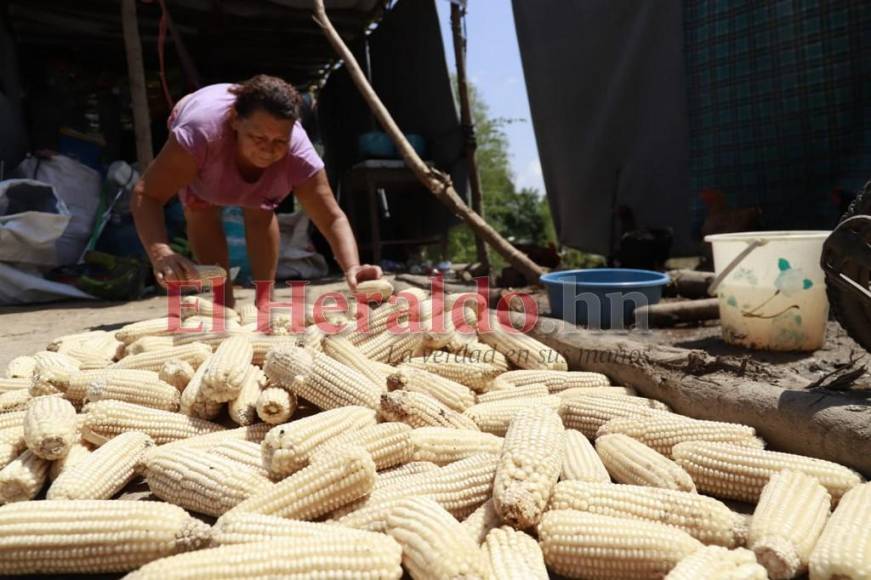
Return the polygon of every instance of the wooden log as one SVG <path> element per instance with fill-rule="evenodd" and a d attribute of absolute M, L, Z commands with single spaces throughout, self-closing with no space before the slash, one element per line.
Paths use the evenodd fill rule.
<path fill-rule="evenodd" d="M 643 328 L 646 320 L 646 326 L 658 328 L 671 327 L 681 323 L 692 323 L 719 319 L 719 301 L 715 297 L 710 299 L 692 300 L 659 303 L 654 305 L 641 306 L 634 311 L 635 324 Z"/>
<path fill-rule="evenodd" d="M 715 277 L 714 272 L 708 272 L 689 270 L 672 270 L 668 272 L 671 281 L 664 290 L 664 295 L 669 296 L 679 296 L 692 299 L 703 298 L 708 298 L 708 288 Z"/>
<path fill-rule="evenodd" d="M 465 15 L 465 7 L 455 3 L 451 3 L 451 19 L 454 49 L 457 74 L 457 89 L 459 97 L 461 122 L 464 133 L 466 155 L 471 193 L 471 208 L 485 220 L 481 183 L 477 164 L 475 130 L 471 109 L 471 102 L 466 70 L 466 40 L 463 30 L 463 19 Z M 490 265 L 485 242 L 480 235 L 475 234 L 476 251 L 477 259 L 480 265 L 480 272 L 489 273 Z"/>
<path fill-rule="evenodd" d="M 343 62 L 351 78 L 384 130 L 391 138 L 408 167 L 413 171 L 423 185 L 429 189 L 452 213 L 466 222 L 476 235 L 480 236 L 512 265 L 525 276 L 530 283 L 537 283 L 540 276 L 546 272 L 526 255 L 515 248 L 464 202 L 454 188 L 448 175 L 428 165 L 422 160 L 408 141 L 385 106 L 371 86 L 356 59 L 333 26 L 325 11 L 323 0 L 314 0 L 314 18 Z"/>
<path fill-rule="evenodd" d="M 830 460 L 858 470 L 867 477 L 871 476 L 871 403 L 859 393 L 825 391 L 821 389 L 803 390 L 810 382 L 801 376 L 744 358 L 711 356 L 704 351 L 641 343 L 630 339 L 588 331 L 553 319 L 540 319 L 530 335 L 557 350 L 566 358 L 570 369 L 600 372 L 610 377 L 613 383 L 633 387 L 642 395 L 665 402 L 677 413 L 694 418 L 741 423 L 754 427 L 772 449 Z"/>
<path fill-rule="evenodd" d="M 135 0 L 121 0 L 121 17 L 128 69 L 129 85 L 131 95 L 137 156 L 139 170 L 142 174 L 153 159 L 152 139 L 150 125 L 150 118 L 146 90 L 146 84 L 141 43 L 138 26 Z"/>

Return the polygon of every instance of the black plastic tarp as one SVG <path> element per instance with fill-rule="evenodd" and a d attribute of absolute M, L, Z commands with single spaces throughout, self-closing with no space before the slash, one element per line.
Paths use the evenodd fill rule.
<path fill-rule="evenodd" d="M 676 252 L 687 246 L 689 238 L 688 136 L 682 53 L 682 12 L 680 0 L 641 2 L 606 0 L 514 0 L 513 7 L 525 78 L 545 184 L 559 240 L 566 245 L 608 255 L 616 236 L 614 209 L 623 204 L 633 209 L 639 226 L 674 227 Z"/>

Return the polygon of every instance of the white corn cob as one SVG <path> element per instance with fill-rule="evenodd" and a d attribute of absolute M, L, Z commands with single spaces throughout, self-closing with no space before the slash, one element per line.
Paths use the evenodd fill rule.
<path fill-rule="evenodd" d="M 424 357 L 417 357 L 404 362 L 404 366 L 428 371 L 464 385 L 476 392 L 484 392 L 490 389 L 495 378 L 506 369 L 486 361 L 482 362 L 471 358 L 456 357 L 452 354 L 436 351 Z"/>
<path fill-rule="evenodd" d="M 274 426 L 268 433 L 263 441 L 263 451 L 264 463 L 272 475 L 281 477 L 291 474 L 307 465 L 311 454 L 317 447 L 340 434 L 350 431 L 357 431 L 376 424 L 375 411 L 364 407 L 351 406 L 327 411 L 286 424 Z"/>
<path fill-rule="evenodd" d="M 421 393 L 400 390 L 381 394 L 380 414 L 386 420 L 403 422 L 415 427 L 436 426 L 460 429 L 479 430 L 475 422 L 463 415 L 445 406 L 431 396 Z"/>
<path fill-rule="evenodd" d="M 283 344 L 271 348 L 265 358 L 265 363 L 263 369 L 266 376 L 273 385 L 289 388 L 297 376 L 306 376 L 310 374 L 313 363 L 312 354 L 303 348 L 292 344 Z"/>
<path fill-rule="evenodd" d="M 94 331 L 86 331 L 86 332 L 60 336 L 53 339 L 47 344 L 45 350 L 49 351 L 62 352 L 77 345 L 90 340 L 103 337 L 111 334 L 106 331 L 100 330 Z"/>
<path fill-rule="evenodd" d="M 354 510 L 346 514 L 337 513 L 339 524 L 372 531 L 384 531 L 386 527 L 386 518 L 392 508 L 404 498 L 423 495 L 432 497 L 457 519 L 464 518 L 490 498 L 498 458 L 493 454 L 478 454 L 440 468 L 436 471 L 426 471 L 386 486 L 373 493 L 360 505 L 355 505 Z"/>
<path fill-rule="evenodd" d="M 387 300 L 393 293 L 394 289 L 391 283 L 387 279 L 383 279 L 369 280 L 358 283 L 357 287 L 355 291 L 355 296 L 361 298 L 366 302 L 382 302 Z"/>
<path fill-rule="evenodd" d="M 234 310 L 224 305 L 218 304 L 210 300 L 197 296 L 187 296 L 181 299 L 181 318 L 186 319 L 197 315 L 209 318 L 214 317 L 229 320 L 239 321 L 240 315 Z"/>
<path fill-rule="evenodd" d="M 258 513 L 296 519 L 313 519 L 340 508 L 369 493 L 374 485 L 376 474 L 375 465 L 369 453 L 361 447 L 347 445 L 335 449 L 334 453 L 322 456 L 308 466 L 279 482 L 270 486 L 237 505 L 232 512 Z"/>
<path fill-rule="evenodd" d="M 245 325 L 257 323 L 259 311 L 254 303 L 247 303 L 238 308 L 239 320 L 240 324 Z"/>
<path fill-rule="evenodd" d="M 98 379 L 90 383 L 87 389 L 85 402 L 94 402 L 104 400 L 117 400 L 167 411 L 179 411 L 180 393 L 175 387 L 158 379 L 149 382 L 127 381 L 115 376 L 112 380 Z"/>
<path fill-rule="evenodd" d="M 180 327 L 180 320 L 167 317 L 151 319 L 126 325 L 120 329 L 115 334 L 115 338 L 126 345 L 130 345 L 139 339 L 148 336 L 165 336 L 171 334 L 171 328 L 176 328 Z"/>
<path fill-rule="evenodd" d="M 27 502 L 0 507 L 0 575 L 29 574 L 113 573 L 133 570 L 150 561 L 203 546 L 208 542 L 209 526 L 176 507 L 156 502 L 91 500 L 73 502 L 61 501 Z"/>
<path fill-rule="evenodd" d="M 433 499 L 420 497 L 405 499 L 392 509 L 387 518 L 387 533 L 403 547 L 403 565 L 413 579 L 444 578 L 486 579 L 489 575 L 487 562 L 483 553 L 457 520 Z"/>
<path fill-rule="evenodd" d="M 376 481 L 373 491 L 390 485 L 404 481 L 413 476 L 422 473 L 437 471 L 439 466 L 434 463 L 426 461 L 411 461 L 401 466 L 379 472 Z"/>
<path fill-rule="evenodd" d="M 549 509 L 556 510 L 570 509 L 614 517 L 655 522 L 680 529 L 703 543 L 734 547 L 744 544 L 747 536 L 747 521 L 743 515 L 733 512 L 724 504 L 712 498 L 688 492 L 632 485 L 575 481 L 564 481 L 557 484 L 552 495 Z"/>
<path fill-rule="evenodd" d="M 77 441 L 71 447 L 66 456 L 58 460 L 52 461 L 48 476 L 51 481 L 55 481 L 65 470 L 70 469 L 89 456 L 92 452 L 92 447 L 87 442 Z"/>
<path fill-rule="evenodd" d="M 31 356 L 17 356 L 10 361 L 6 366 L 5 375 L 6 378 L 32 378 L 36 365 L 36 359 Z"/>
<path fill-rule="evenodd" d="M 154 443 L 148 435 L 140 432 L 126 432 L 114 438 L 73 465 L 66 467 L 50 486 L 46 496 L 50 500 L 65 500 L 110 499 L 124 487 L 135 475 L 147 451 L 153 447 Z"/>
<path fill-rule="evenodd" d="M 304 380 L 292 383 L 291 390 L 298 396 L 303 398 L 324 410 L 328 410 L 350 405 L 357 405 L 377 409 L 383 389 L 370 381 L 360 373 L 322 353 L 317 353 L 313 358 L 313 363 L 309 373 Z"/>
<path fill-rule="evenodd" d="M 27 450 L 0 470 L 0 504 L 32 500 L 39 494 L 46 480 L 50 462 L 41 458 Z"/>
<path fill-rule="evenodd" d="M 398 580 L 402 575 L 400 546 L 389 537 L 382 536 L 376 544 L 368 538 L 362 541 L 351 540 L 343 536 L 333 537 L 318 537 L 314 541 L 280 540 L 221 546 L 166 558 L 148 564 L 126 577 L 126 580 L 163 580 L 170 578 L 181 580 L 211 580 L 262 579 L 351 578 L 363 580 Z"/>
<path fill-rule="evenodd" d="M 493 491 L 494 505 L 502 520 L 518 529 L 530 528 L 538 523 L 560 474 L 565 454 L 565 438 L 564 429 L 558 414 L 553 410 L 539 406 L 534 406 L 520 412 L 513 418 L 505 436 L 495 477 Z"/>
<path fill-rule="evenodd" d="M 718 546 L 706 546 L 681 560 L 664 579 L 669 580 L 698 580 L 703 578 L 707 580 L 768 580 L 768 575 L 764 567 L 759 564 L 751 551 L 743 548 L 731 550 Z"/>
<path fill-rule="evenodd" d="M 568 371 L 568 366 L 566 360 L 560 353 L 543 343 L 512 328 L 505 328 L 500 322 L 497 316 L 490 314 L 491 331 L 485 332 L 479 331 L 478 336 L 480 341 L 491 346 L 503 354 L 516 366 L 522 369 L 533 370 L 547 370 Z"/>
<path fill-rule="evenodd" d="M 263 366 L 267 359 L 268 354 L 274 349 L 284 349 L 290 347 L 299 347 L 300 345 L 295 336 L 279 336 L 255 333 L 247 336 L 253 350 L 253 355 L 252 364 Z"/>
<path fill-rule="evenodd" d="M 797 471 L 816 477 L 831 495 L 835 504 L 846 491 L 863 482 L 863 478 L 856 472 L 839 464 L 819 459 L 784 453 L 720 443 L 698 442 L 685 442 L 675 446 L 672 451 L 675 461 L 685 469 L 693 479 L 699 491 L 721 498 L 752 502 L 757 502 L 762 491 L 771 476 L 785 469 Z"/>
<path fill-rule="evenodd" d="M 411 460 L 415 449 L 411 437 L 413 430 L 405 423 L 385 422 L 356 431 L 342 434 L 320 446 L 313 452 L 312 461 L 331 455 L 339 448 L 346 445 L 354 445 L 364 448 L 371 456 L 378 470 L 387 469 L 394 466 L 404 464 Z"/>
<path fill-rule="evenodd" d="M 783 471 L 773 475 L 763 490 L 751 522 L 748 546 L 755 554 L 758 560 L 768 571 L 769 577 L 776 580 L 793 578 L 806 571 L 811 552 L 825 526 L 831 504 L 831 497 L 822 485 L 814 478 L 800 472 Z"/>
<path fill-rule="evenodd" d="M 691 492 L 695 492 L 696 488 L 691 477 L 681 466 L 647 446 L 623 434 L 612 434 L 596 438 L 596 450 L 612 478 L 619 483 L 630 484 Z"/>
<path fill-rule="evenodd" d="M 522 399 L 539 398 L 548 396 L 549 392 L 546 386 L 542 384 L 533 384 L 490 391 L 477 396 L 477 402 L 481 403 L 513 399 Z"/>
<path fill-rule="evenodd" d="M 553 394 L 572 388 L 583 388 L 605 386 L 609 386 L 610 382 L 605 375 L 593 372 L 547 370 L 515 370 L 504 373 L 498 377 L 498 381 L 512 384 L 518 387 L 529 384 L 544 384 L 549 390 Z"/>
<path fill-rule="evenodd" d="M 17 458 L 26 448 L 23 442 L 23 437 L 19 440 L 4 440 L 0 437 L 0 471 Z"/>
<path fill-rule="evenodd" d="M 208 420 L 213 419 L 219 415 L 221 410 L 221 403 L 208 400 L 203 392 L 203 379 L 208 367 L 209 358 L 197 370 L 183 391 L 180 396 L 180 404 L 179 409 L 182 414 L 201 419 Z"/>
<path fill-rule="evenodd" d="M 121 387 L 132 385 L 156 383 L 160 381 L 158 374 L 153 371 L 129 369 L 118 369 L 111 368 L 82 372 L 73 376 L 70 380 L 64 391 L 65 398 L 78 405 L 84 403 L 89 386 L 95 382 L 100 382 L 112 387 L 116 386 Z"/>
<path fill-rule="evenodd" d="M 185 277 L 183 280 L 189 281 L 194 280 L 202 281 L 204 284 L 211 283 L 213 279 L 219 279 L 219 283 L 227 278 L 227 272 L 221 266 L 215 265 L 209 265 L 195 264 L 195 274 L 190 277 Z"/>
<path fill-rule="evenodd" d="M 619 386 L 597 386 L 595 387 L 574 387 L 557 392 L 556 394 L 562 398 L 568 398 L 586 395 L 614 395 L 630 397 L 638 396 L 637 391 L 631 387 Z"/>
<path fill-rule="evenodd" d="M 266 354 L 263 370 L 270 382 L 274 384 L 289 387 L 296 377 L 310 374 L 314 361 L 311 353 L 303 348 L 292 343 L 287 343 L 274 346 Z"/>
<path fill-rule="evenodd" d="M 451 463 L 479 453 L 489 453 L 498 454 L 502 451 L 503 439 L 491 434 L 472 430 L 441 427 L 423 427 L 411 430 L 410 439 L 414 449 L 412 457 L 413 461 L 425 461 L 440 465 Z"/>
<path fill-rule="evenodd" d="M 259 418 L 266 423 L 274 425 L 286 422 L 292 415 L 296 408 L 297 404 L 296 396 L 284 389 L 279 387 L 267 387 L 260 392 L 256 401 L 255 406 L 256 413 Z"/>
<path fill-rule="evenodd" d="M 14 428 L 19 429 L 23 428 L 26 413 L 26 409 L 22 409 L 24 410 L 12 411 L 6 413 L 0 414 L 0 433 L 5 430 Z"/>
<path fill-rule="evenodd" d="M 461 522 L 464 528 L 478 545 L 484 544 L 487 535 L 491 530 L 502 525 L 501 519 L 495 509 L 492 498 L 485 502 Z"/>
<path fill-rule="evenodd" d="M 243 336 L 232 336 L 223 342 L 208 361 L 208 367 L 203 378 L 202 393 L 209 400 L 213 402 L 224 402 L 231 401 L 238 395 L 253 357 L 253 349 L 248 339 Z"/>
<path fill-rule="evenodd" d="M 199 332 L 186 329 L 184 332 L 173 335 L 173 347 L 185 346 L 197 343 L 206 345 L 213 351 L 217 349 L 227 338 L 234 336 L 247 336 L 251 341 L 251 335 L 238 329 L 221 331 L 211 331 L 207 329 Z M 198 365 L 191 362 L 192 366 L 198 369 Z M 188 324 L 192 321 L 188 320 Z"/>
<path fill-rule="evenodd" d="M 379 362 L 390 364 L 397 364 L 422 354 L 424 350 L 424 335 L 420 332 L 405 332 L 401 333 L 388 330 L 371 337 L 367 340 L 359 344 L 359 349 L 366 357 Z"/>
<path fill-rule="evenodd" d="M 642 399 L 642 405 L 632 401 L 630 397 L 586 396 L 579 396 L 562 400 L 559 411 L 566 428 L 576 429 L 591 439 L 595 438 L 599 428 L 612 419 L 623 417 L 634 417 L 643 419 L 653 416 L 661 416 L 664 411 L 646 406 L 643 401 L 651 401 L 647 399 Z"/>
<path fill-rule="evenodd" d="M 268 471 L 263 464 L 261 447 L 260 444 L 250 441 L 239 439 L 224 440 L 219 444 L 204 450 L 199 449 L 195 446 L 190 446 L 186 448 L 195 449 L 208 455 L 214 455 L 236 463 L 253 470 L 265 477 L 269 477 Z M 168 448 L 165 446 L 159 449 L 162 451 Z"/>
<path fill-rule="evenodd" d="M 371 337 L 386 330 L 391 325 L 395 325 L 407 321 L 409 317 L 409 310 L 411 310 L 427 297 L 426 292 L 417 288 L 410 288 L 390 298 L 390 303 L 383 305 L 377 309 L 366 312 L 367 317 L 359 320 L 359 327 L 349 334 L 348 338 L 353 344 L 357 345 Z"/>
<path fill-rule="evenodd" d="M 24 389 L 30 389 L 33 381 L 32 377 L 30 378 L 0 378 L 0 393 L 4 393 Z"/>
<path fill-rule="evenodd" d="M 482 403 L 478 403 L 466 410 L 463 414 L 474 422 L 481 431 L 504 437 L 510 423 L 516 414 L 525 409 L 535 406 L 542 406 L 555 410 L 561 409 L 560 397 L 552 396 L 532 399 L 512 399 Z"/>
<path fill-rule="evenodd" d="M 679 561 L 703 547 L 701 543 L 682 531 L 663 525 L 649 522 L 631 521 L 572 510 L 556 510 L 545 513 L 538 529 L 540 543 L 548 569 L 552 572 L 569 577 L 597 580 L 628 580 L 661 578 L 671 570 Z"/>
<path fill-rule="evenodd" d="M 402 389 L 413 392 L 418 392 L 428 395 L 447 407 L 461 413 L 475 404 L 475 394 L 466 386 L 429 372 L 409 367 L 400 367 L 386 378 L 387 387 L 391 390 Z"/>
<path fill-rule="evenodd" d="M 0 392 L 0 414 L 15 411 L 24 410 L 26 406 L 33 398 L 28 389 L 20 389 L 12 391 Z"/>
<path fill-rule="evenodd" d="M 224 430 L 220 425 L 180 414 L 164 411 L 118 401 L 101 401 L 87 405 L 85 412 L 85 417 L 82 427 L 82 438 L 96 445 L 101 445 L 110 439 L 124 432 L 131 431 L 141 431 L 149 435 L 159 445 L 207 433 Z"/>
<path fill-rule="evenodd" d="M 171 385 L 181 392 L 189 383 L 193 377 L 196 371 L 190 363 L 184 360 L 178 359 L 170 359 L 161 366 L 158 377 L 161 381 Z"/>
<path fill-rule="evenodd" d="M 255 443 L 259 446 L 272 426 L 264 423 L 257 423 L 252 425 L 223 430 L 219 430 L 173 441 L 161 445 L 160 450 L 163 451 L 171 448 L 182 447 L 189 447 L 207 451 L 239 441 Z"/>
<path fill-rule="evenodd" d="M 216 319 L 209 316 L 193 315 L 182 321 L 181 328 L 187 333 L 198 333 L 202 332 L 211 333 L 231 332 L 240 330 L 240 324 L 233 318 L 228 319 L 218 318 Z"/>
<path fill-rule="evenodd" d="M 323 342 L 323 348 L 325 353 L 339 362 L 357 371 L 374 384 L 378 385 L 382 390 L 386 390 L 386 381 L 387 375 L 383 372 L 381 367 L 364 355 L 358 347 L 353 344 L 344 336 L 332 335 L 325 338 Z"/>
<path fill-rule="evenodd" d="M 214 453 L 205 453 L 193 448 L 178 447 L 166 450 L 158 449 L 149 454 L 145 462 L 145 477 L 151 492 L 164 501 L 189 510 L 213 516 L 218 516 L 233 508 L 245 500 L 273 486 L 272 482 L 258 469 L 248 468 L 241 464 Z"/>
<path fill-rule="evenodd" d="M 243 426 L 250 425 L 256 422 L 258 418 L 257 407 L 257 402 L 263 388 L 266 383 L 266 377 L 262 370 L 258 367 L 253 365 L 249 365 L 247 372 L 242 382 L 242 386 L 239 393 L 236 398 L 228 403 L 228 410 L 230 418 L 237 424 Z"/>
<path fill-rule="evenodd" d="M 844 494 L 825 527 L 811 554 L 809 567 L 811 580 L 831 580 L 871 578 L 871 535 L 868 524 L 871 519 L 871 483 L 866 483 L 855 487 Z"/>
<path fill-rule="evenodd" d="M 534 579 L 545 580 L 549 578 L 541 549 L 537 541 L 526 533 L 505 526 L 500 528 L 495 528 L 488 533 L 483 549 L 488 558 L 493 577 L 502 579 L 515 580 L 529 580 Z"/>
<path fill-rule="evenodd" d="M 765 445 L 757 436 L 753 427 L 730 423 L 698 420 L 674 414 L 664 414 L 653 417 L 616 418 L 603 425 L 597 432 L 597 436 L 612 434 L 624 434 L 645 444 L 670 459 L 674 445 L 687 441 L 703 441 L 729 443 L 742 446 L 762 449 Z"/>
<path fill-rule="evenodd" d="M 42 459 L 55 460 L 64 456 L 77 438 L 77 426 L 76 411 L 71 403 L 59 397 L 53 396 L 45 396 L 34 399 L 28 406 L 23 425 L 25 442 L 29 450 Z"/>
<path fill-rule="evenodd" d="M 71 378 L 80 371 L 80 362 L 65 354 L 48 351 L 41 351 L 34 355 L 36 363 L 30 388 L 31 394 L 35 396 L 53 394 L 64 391 L 69 384 Z"/>
<path fill-rule="evenodd" d="M 146 352 L 153 352 L 159 350 L 164 350 L 176 346 L 172 336 L 167 335 L 165 336 L 145 336 L 136 340 L 136 341 L 127 345 L 125 349 L 125 355 L 128 356 L 140 354 Z"/>
<path fill-rule="evenodd" d="M 106 368 L 113 364 L 113 360 L 109 353 L 104 350 L 83 344 L 70 349 L 63 353 L 75 359 L 79 362 L 81 370 L 92 370 Z"/>
<path fill-rule="evenodd" d="M 292 540 L 302 543 L 316 543 L 308 540 L 327 541 L 341 539 L 355 543 L 369 543 L 373 550 L 381 547 L 386 539 L 385 535 L 325 523 L 296 520 L 261 514 L 234 512 L 221 516 L 215 524 L 212 531 L 212 544 L 216 546 L 280 540 Z"/>
<path fill-rule="evenodd" d="M 301 336 L 301 346 L 312 353 L 323 352 L 322 343 L 326 336 L 325 332 L 317 326 L 307 326 L 304 330 Z"/>
<path fill-rule="evenodd" d="M 125 357 L 110 368 L 117 369 L 134 369 L 158 372 L 166 360 L 173 359 L 184 360 L 196 368 L 212 355 L 212 351 L 209 346 L 199 342 L 193 343 L 161 350 L 147 352 Z"/>
<path fill-rule="evenodd" d="M 573 480 L 589 482 L 610 483 L 610 476 L 605 466 L 590 441 L 578 431 L 569 428 L 565 433 L 566 441 L 566 451 L 561 473 L 561 480 Z"/>

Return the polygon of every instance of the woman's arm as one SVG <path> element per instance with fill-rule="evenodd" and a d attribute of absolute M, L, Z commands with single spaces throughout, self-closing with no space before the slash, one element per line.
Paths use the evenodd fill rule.
<path fill-rule="evenodd" d="M 380 267 L 369 265 L 360 265 L 357 245 L 348 218 L 338 205 L 332 192 L 324 170 L 320 170 L 306 181 L 295 188 L 294 192 L 306 213 L 327 240 L 339 265 L 345 274 L 347 282 L 353 291 L 356 287 L 357 283 L 366 280 L 379 278 L 382 274 Z"/>
<path fill-rule="evenodd" d="M 167 278 L 182 279 L 196 277 L 196 272 L 191 262 L 171 249 L 166 230 L 163 207 L 177 192 L 193 180 L 197 171 L 196 161 L 171 135 L 160 152 L 148 167 L 140 180 L 134 187 L 131 202 L 131 210 L 140 240 L 151 262 L 158 283 L 165 287 Z"/>

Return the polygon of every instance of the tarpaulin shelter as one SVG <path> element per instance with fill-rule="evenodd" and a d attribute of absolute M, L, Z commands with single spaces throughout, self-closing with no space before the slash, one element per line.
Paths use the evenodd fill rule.
<path fill-rule="evenodd" d="M 639 226 L 672 226 L 675 230 L 675 252 L 695 251 L 705 211 L 699 197 L 704 189 L 720 190 L 731 208 L 760 208 L 760 227 L 768 229 L 821 229 L 833 226 L 842 206 L 832 202 L 833 190 L 857 191 L 871 175 L 871 4 L 860 0 L 781 0 L 766 2 L 723 0 L 667 0 L 647 2 L 600 0 L 513 0 L 515 20 L 546 188 L 560 241 L 570 246 L 606 254 L 613 248 L 616 234 L 614 208 L 624 204 L 634 209 Z"/>

